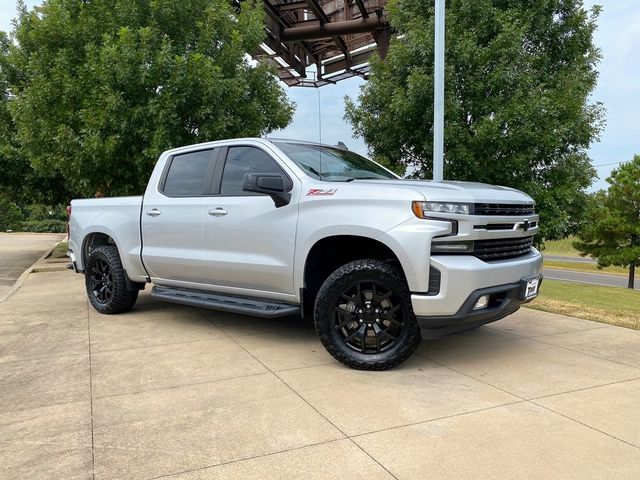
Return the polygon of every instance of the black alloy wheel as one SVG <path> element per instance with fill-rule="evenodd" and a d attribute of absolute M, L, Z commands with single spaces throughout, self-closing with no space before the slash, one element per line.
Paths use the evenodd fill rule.
<path fill-rule="evenodd" d="M 91 291 L 94 297 L 99 303 L 104 304 L 108 303 L 111 298 L 113 298 L 113 275 L 110 266 L 105 260 L 98 259 L 93 263 L 90 274 Z"/>
<path fill-rule="evenodd" d="M 388 288 L 373 281 L 369 282 L 363 281 L 349 287 L 342 293 L 334 309 L 334 326 L 337 333 L 347 347 L 364 354 L 383 352 L 391 348 L 396 340 L 403 335 L 407 325 L 407 312 L 397 294 Z"/>

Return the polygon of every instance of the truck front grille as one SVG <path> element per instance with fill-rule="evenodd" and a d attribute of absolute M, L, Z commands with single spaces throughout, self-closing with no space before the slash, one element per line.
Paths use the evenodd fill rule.
<path fill-rule="evenodd" d="M 503 230 L 505 231 L 509 231 L 513 230 L 516 225 L 515 223 L 491 223 L 484 225 L 474 225 L 474 230 L 497 231 Z M 537 221 L 532 221 L 527 224 L 527 229 L 531 229 L 537 227 Z M 520 229 L 524 229 L 525 223 L 520 222 L 518 228 Z"/>
<path fill-rule="evenodd" d="M 483 203 L 476 203 L 474 206 L 474 214 L 479 215 L 513 216 L 518 215 L 531 215 L 535 213 L 534 204 L 505 204 Z"/>
<path fill-rule="evenodd" d="M 484 240 L 475 240 L 473 246 L 473 255 L 485 261 L 498 260 L 512 258 L 524 255 L 530 252 L 533 242 L 533 235 L 527 237 Z"/>

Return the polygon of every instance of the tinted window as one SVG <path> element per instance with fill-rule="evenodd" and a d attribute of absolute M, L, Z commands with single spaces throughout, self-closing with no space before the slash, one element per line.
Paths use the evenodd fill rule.
<path fill-rule="evenodd" d="M 276 161 L 263 151 L 257 148 L 251 147 L 231 147 L 229 149 L 222 177 L 221 190 L 221 195 L 254 195 L 253 193 L 242 191 L 243 176 L 247 173 L 283 173 Z"/>
<path fill-rule="evenodd" d="M 206 150 L 177 155 L 173 157 L 166 179 L 163 191 L 165 194 L 173 196 L 193 196 L 202 195 L 210 160 L 212 157 L 212 150 Z"/>

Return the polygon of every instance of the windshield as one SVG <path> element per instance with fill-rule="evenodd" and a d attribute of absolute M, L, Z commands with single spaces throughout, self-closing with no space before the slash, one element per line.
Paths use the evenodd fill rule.
<path fill-rule="evenodd" d="M 292 160 L 310 176 L 319 180 L 334 181 L 350 181 L 358 179 L 397 179 L 396 176 L 374 162 L 349 150 L 319 145 L 276 141 L 275 144 Z"/>

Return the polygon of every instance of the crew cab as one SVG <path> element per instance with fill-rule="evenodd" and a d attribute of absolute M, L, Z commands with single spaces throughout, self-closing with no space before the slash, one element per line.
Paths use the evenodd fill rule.
<path fill-rule="evenodd" d="M 409 357 L 421 341 L 469 329 L 506 317 L 537 295 L 541 279 L 542 258 L 532 242 L 539 225 L 532 198 L 516 189 L 466 182 L 404 180 L 377 163 L 344 148 L 290 140 L 247 138 L 204 143 L 165 151 L 158 160 L 143 196 L 73 200 L 71 204 L 69 253 L 74 271 L 84 274 L 88 298 L 98 313 L 116 314 L 133 308 L 139 291 L 152 284 L 151 295 L 159 300 L 270 318 L 297 315 L 313 319 L 322 344 L 336 359 L 353 368 L 376 370 L 388 369 Z"/>

